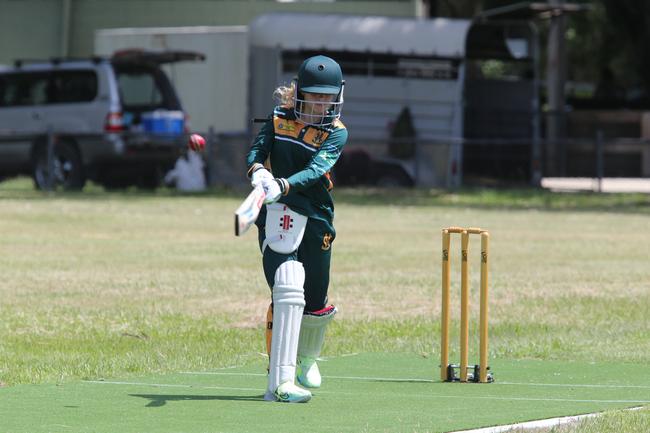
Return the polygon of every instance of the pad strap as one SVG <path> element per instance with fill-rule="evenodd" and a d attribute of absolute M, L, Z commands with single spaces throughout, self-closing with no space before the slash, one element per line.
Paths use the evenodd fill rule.
<path fill-rule="evenodd" d="M 302 357 L 307 357 L 315 359 L 319 357 L 323 345 L 325 332 L 328 325 L 333 319 L 338 310 L 332 304 L 330 306 L 318 311 L 312 312 L 304 311 L 300 332 L 300 339 L 298 349 L 298 355 Z"/>

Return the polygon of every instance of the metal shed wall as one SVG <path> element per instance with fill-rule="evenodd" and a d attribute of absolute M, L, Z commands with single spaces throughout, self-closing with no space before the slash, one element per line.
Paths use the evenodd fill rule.
<path fill-rule="evenodd" d="M 275 85 L 290 83 L 295 72 L 283 72 L 282 51 L 318 50 L 331 51 L 368 52 L 420 57 L 462 60 L 465 52 L 465 37 L 471 24 L 471 20 L 435 19 L 431 20 L 331 15 L 324 16 L 274 13 L 259 17 L 250 24 L 249 33 L 251 48 L 252 116 L 264 116 L 272 107 L 271 95 Z M 390 134 L 390 128 L 403 108 L 409 106 L 419 138 L 430 139 L 445 137 L 458 137 L 462 135 L 462 123 L 459 117 L 462 85 L 460 79 L 427 79 L 404 77 L 379 77 L 348 74 L 342 65 L 346 83 L 344 112 L 344 121 L 359 139 L 386 140 Z"/>
<path fill-rule="evenodd" d="M 17 58 L 44 58 L 56 56 L 87 56 L 92 54 L 94 33 L 96 29 L 129 27 L 246 25 L 258 15 L 276 11 L 293 12 L 363 14 L 370 13 L 391 16 L 416 16 L 419 12 L 419 0 L 351 0 L 331 2 L 302 2 L 286 3 L 264 0 L 46 0 L 0 0 L 0 64 L 9 63 Z"/>

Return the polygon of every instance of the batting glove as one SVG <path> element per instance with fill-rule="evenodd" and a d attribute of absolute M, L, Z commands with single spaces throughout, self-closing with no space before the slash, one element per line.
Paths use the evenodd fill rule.
<path fill-rule="evenodd" d="M 283 195 L 287 195 L 289 188 L 289 184 L 287 180 L 282 178 L 274 178 L 270 179 L 264 178 L 261 182 L 263 188 L 266 195 L 264 202 L 266 204 L 270 204 L 275 202 Z"/>
<path fill-rule="evenodd" d="M 260 164 L 260 168 L 255 169 L 252 173 L 251 176 L 251 184 L 254 189 L 258 184 L 259 184 L 265 179 L 269 179 L 269 180 L 273 179 L 273 175 L 266 169 L 261 166 Z"/>

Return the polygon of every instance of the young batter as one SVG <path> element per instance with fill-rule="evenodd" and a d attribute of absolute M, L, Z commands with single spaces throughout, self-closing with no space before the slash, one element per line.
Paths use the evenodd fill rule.
<path fill-rule="evenodd" d="M 257 220 L 265 277 L 272 290 L 272 325 L 268 388 L 265 395 L 266 400 L 288 402 L 305 402 L 311 398 L 311 392 L 294 384 L 294 377 L 304 388 L 318 388 L 321 384 L 321 376 L 316 361 L 322 346 L 326 327 L 336 313 L 336 307 L 327 305 L 332 242 L 337 236 L 333 225 L 334 207 L 330 192 L 332 188 L 329 172 L 337 161 L 347 140 L 347 130 L 340 120 L 344 83 L 340 66 L 331 58 L 324 56 L 314 56 L 303 61 L 296 78 L 289 87 L 279 87 L 273 94 L 280 102 L 255 139 L 247 156 L 248 173 L 253 186 L 262 185 L 266 194 L 265 205 Z"/>

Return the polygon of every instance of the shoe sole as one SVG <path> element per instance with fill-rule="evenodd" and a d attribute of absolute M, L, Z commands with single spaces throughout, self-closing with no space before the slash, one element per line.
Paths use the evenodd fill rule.
<path fill-rule="evenodd" d="M 300 397 L 291 397 L 287 395 L 281 395 L 275 394 L 275 396 L 278 402 L 289 403 L 302 403 L 307 402 L 311 399 L 311 395 L 307 395 Z"/>
<path fill-rule="evenodd" d="M 311 399 L 311 395 L 307 395 L 302 397 L 293 399 L 287 396 L 282 396 L 275 394 L 267 390 L 263 398 L 266 401 L 276 402 L 289 403 L 302 403 L 307 402 Z"/>

